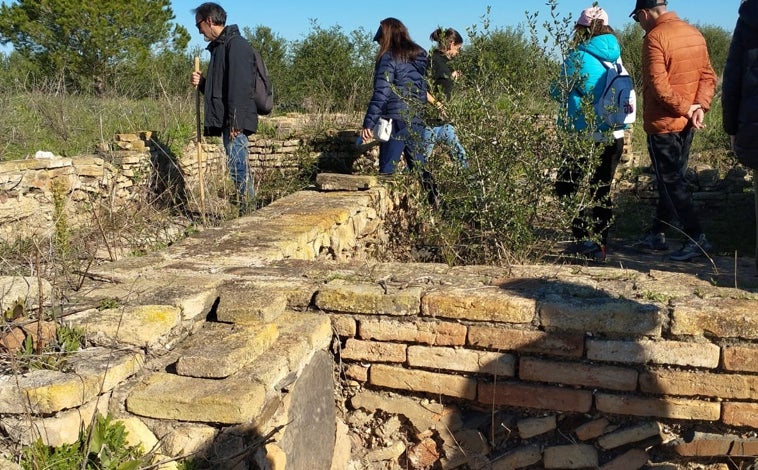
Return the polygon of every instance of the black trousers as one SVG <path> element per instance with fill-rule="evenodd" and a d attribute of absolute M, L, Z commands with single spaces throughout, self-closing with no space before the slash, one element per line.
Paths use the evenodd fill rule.
<path fill-rule="evenodd" d="M 572 224 L 572 235 L 577 240 L 588 238 L 593 235 L 599 236 L 601 244 L 606 245 L 612 218 L 613 203 L 611 197 L 611 184 L 623 150 L 624 138 L 619 138 L 608 144 L 599 143 L 598 146 L 604 146 L 599 163 L 591 176 L 590 182 L 592 205 L 579 216 L 574 218 Z M 560 169 L 555 186 L 557 195 L 563 197 L 575 193 L 578 189 L 584 175 L 582 170 L 587 159 L 570 159 L 566 161 L 573 162 Z"/>
<path fill-rule="evenodd" d="M 647 140 L 648 148 L 653 168 L 656 175 L 659 196 L 656 211 L 656 215 L 652 225 L 652 232 L 665 232 L 677 220 L 681 223 L 684 231 L 687 235 L 695 239 L 703 232 L 694 205 L 691 192 L 685 180 L 691 146 L 695 131 L 694 128 L 689 127 L 682 131 L 677 133 L 656 134 L 648 135 Z"/>

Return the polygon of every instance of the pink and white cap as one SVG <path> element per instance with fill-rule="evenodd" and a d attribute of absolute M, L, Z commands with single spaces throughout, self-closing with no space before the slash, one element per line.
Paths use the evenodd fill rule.
<path fill-rule="evenodd" d="M 598 20 L 604 25 L 609 25 L 609 19 L 608 15 L 605 10 L 599 7 L 594 6 L 586 9 L 582 11 L 578 20 L 577 21 L 577 25 L 589 27 L 593 20 Z"/>

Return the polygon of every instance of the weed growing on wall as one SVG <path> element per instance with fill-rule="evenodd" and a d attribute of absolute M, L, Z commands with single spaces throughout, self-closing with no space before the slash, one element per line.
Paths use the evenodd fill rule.
<path fill-rule="evenodd" d="M 51 470 L 89 469 L 108 470 L 136 470 L 150 465 L 150 459 L 140 447 L 128 445 L 126 429 L 122 423 L 114 421 L 110 415 L 106 416 L 97 415 L 92 424 L 87 430 L 80 432 L 79 438 L 76 442 L 55 447 L 46 446 L 41 440 L 37 440 L 33 445 L 24 447 L 20 464 L 23 469 L 28 470 L 46 469 Z"/>

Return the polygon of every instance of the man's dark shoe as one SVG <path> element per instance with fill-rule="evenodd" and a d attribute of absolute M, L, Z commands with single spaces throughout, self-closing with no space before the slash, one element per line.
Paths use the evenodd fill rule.
<path fill-rule="evenodd" d="M 704 234 L 700 234 L 696 240 L 689 240 L 678 250 L 669 255 L 669 259 L 677 261 L 687 261 L 697 257 L 706 255 L 708 251 L 712 249 L 712 245 L 707 239 Z"/>
<path fill-rule="evenodd" d="M 665 251 L 669 249 L 669 247 L 665 237 L 665 234 L 661 232 L 648 232 L 634 244 L 638 247 L 656 251 Z"/>

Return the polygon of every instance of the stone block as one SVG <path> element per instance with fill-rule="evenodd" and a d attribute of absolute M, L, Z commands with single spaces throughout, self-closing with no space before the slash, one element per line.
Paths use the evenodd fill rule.
<path fill-rule="evenodd" d="M 378 185 L 378 181 L 375 176 L 365 175 L 351 175 L 328 173 L 319 173 L 316 178 L 316 185 L 319 190 L 324 191 L 356 191 L 368 189 Z"/>
<path fill-rule="evenodd" d="M 465 344 L 467 330 L 466 326 L 458 323 L 419 320 L 411 322 L 405 321 L 382 319 L 364 319 L 359 322 L 359 334 L 362 339 L 367 340 L 391 341 L 413 343 L 418 343 L 441 346 L 461 346 Z"/>
<path fill-rule="evenodd" d="M 126 407 L 128 411 L 137 415 L 152 418 L 210 423 L 235 424 L 253 422 L 259 415 L 266 401 L 264 386 L 244 378 L 229 378 L 220 380 L 193 378 L 164 373 L 154 373 L 148 377 L 131 392 L 126 400 Z"/>
<path fill-rule="evenodd" d="M 471 321 L 485 321 L 502 322 L 516 324 L 527 324 L 533 321 L 537 312 L 535 300 L 511 294 L 497 287 L 483 287 L 475 289 L 454 288 L 450 287 L 426 293 L 423 297 L 421 309 L 423 315 L 439 318 L 464 319 Z"/>
<path fill-rule="evenodd" d="M 179 375 L 206 378 L 222 378 L 227 377 L 257 358 L 277 340 L 279 333 L 277 326 L 271 323 L 260 323 L 256 325 L 249 324 L 245 325 L 220 323 L 206 323 L 201 330 L 184 341 L 181 348 L 181 355 L 176 364 L 176 370 Z"/>
<path fill-rule="evenodd" d="M 421 288 L 411 287 L 403 290 L 394 288 L 385 290 L 379 283 L 374 284 L 356 283 L 347 283 L 334 280 L 319 290 L 315 298 L 315 304 L 319 309 L 329 312 L 337 312 L 359 314 L 405 316 L 418 314 L 420 310 L 421 296 Z"/>
<path fill-rule="evenodd" d="M 722 421 L 729 426 L 745 426 L 753 428 L 758 428 L 758 404 L 754 403 L 734 402 L 725 402 L 723 405 L 723 414 Z"/>
<path fill-rule="evenodd" d="M 758 399 L 758 377 L 749 375 L 723 374 L 700 372 L 679 371 L 666 369 L 651 369 L 642 373 L 640 377 L 640 390 L 645 393 L 650 393 L 662 395 L 691 396 L 700 396 L 724 399 L 736 399 L 753 400 Z"/>
<path fill-rule="evenodd" d="M 517 427 L 520 439 L 527 439 L 553 431 L 557 428 L 557 421 L 554 415 L 548 416 L 518 420 Z"/>
<path fill-rule="evenodd" d="M 623 395 L 614 395 L 603 393 L 598 393 L 595 398 L 596 408 L 603 413 L 626 415 L 655 417 L 688 420 L 718 421 L 721 413 L 721 407 L 719 403 L 702 401 L 671 398 L 662 399 Z"/>
<path fill-rule="evenodd" d="M 758 348 L 747 346 L 741 346 L 727 345 L 722 348 L 723 364 L 724 369 L 732 371 L 753 372 L 758 372 Z"/>
<path fill-rule="evenodd" d="M 219 302 L 217 306 L 217 317 L 220 322 L 241 323 L 271 322 L 287 308 L 287 297 L 285 293 L 272 289 L 261 288 L 257 283 L 243 281 L 225 284 L 218 289 Z"/>
<path fill-rule="evenodd" d="M 641 304 L 634 301 L 601 298 L 601 299 L 582 298 L 581 301 L 550 297 L 539 304 L 540 319 L 543 326 L 550 329 L 568 331 L 590 332 L 604 334 L 626 334 L 660 336 L 665 313 L 658 306 Z"/>
<path fill-rule="evenodd" d="M 641 449 L 631 449 L 600 467 L 600 470 L 636 470 L 644 467 L 650 459 L 650 457 L 647 452 Z"/>
<path fill-rule="evenodd" d="M 556 387 L 537 386 L 518 383 L 501 383 L 496 384 L 488 383 L 480 383 L 478 387 L 477 401 L 488 406 L 508 406 L 557 411 L 585 413 L 591 409 L 592 403 L 592 392 L 590 391 L 568 389 Z"/>
<path fill-rule="evenodd" d="M 723 298 L 718 302 L 714 302 L 708 299 L 690 299 L 677 303 L 673 311 L 671 331 L 673 335 L 694 336 L 702 336 L 707 334 L 722 338 L 741 338 L 749 340 L 758 339 L 758 299 L 745 299 Z"/>
<path fill-rule="evenodd" d="M 60 411 L 78 407 L 93 400 L 100 394 L 111 390 L 141 369 L 144 364 L 144 353 L 125 350 L 109 350 L 101 348 L 87 348 L 70 356 L 67 360 L 70 373 L 52 370 L 35 370 L 19 376 L 4 375 L 0 377 L 0 413 L 19 414 L 53 414 Z"/>
<path fill-rule="evenodd" d="M 117 343 L 149 348 L 159 346 L 161 342 L 166 340 L 170 332 L 181 322 L 181 312 L 178 307 L 167 305 L 132 305 L 119 308 L 114 308 L 102 310 L 92 310 L 68 317 L 66 320 L 74 325 L 84 329 L 93 343 L 105 346 L 110 346 Z"/>
<path fill-rule="evenodd" d="M 78 441 L 80 429 L 85 429 L 89 427 L 95 414 L 104 415 L 108 412 L 109 393 L 97 397 L 79 407 L 57 413 L 51 416 L 28 416 L 18 415 L 4 416 L 0 422 L 0 426 L 14 442 L 27 446 L 39 439 L 46 445 L 56 447 L 66 444 L 72 444 Z"/>
<path fill-rule="evenodd" d="M 476 397 L 476 380 L 465 377 L 425 371 L 408 369 L 380 364 L 376 364 L 371 367 L 370 374 L 370 383 L 375 386 L 407 391 L 428 393 L 472 400 Z"/>
<path fill-rule="evenodd" d="M 649 422 L 623 428 L 604 435 L 599 437 L 597 442 L 601 449 L 607 450 L 614 449 L 621 446 L 645 440 L 655 436 L 659 436 L 661 432 L 661 427 L 659 423 L 655 422 Z"/>
<path fill-rule="evenodd" d="M 752 438 L 745 438 L 734 435 L 724 434 L 726 435 L 699 432 L 695 432 L 686 438 L 681 438 L 667 443 L 667 447 L 671 448 L 679 455 L 686 457 L 720 457 L 724 456 L 741 457 L 754 457 L 758 455 L 758 439 Z"/>
<path fill-rule="evenodd" d="M 334 454 L 336 434 L 336 406 L 334 400 L 333 361 L 330 354 L 320 350 L 313 357 L 310 363 L 306 365 L 291 390 L 286 411 L 287 421 L 279 445 L 286 455 L 287 468 L 302 468 L 325 469 L 330 467 Z"/>
<path fill-rule="evenodd" d="M 589 445 L 581 444 L 570 445 L 554 446 L 545 448 L 543 456 L 545 469 L 573 469 L 598 468 L 598 454 L 597 449 Z"/>
<path fill-rule="evenodd" d="M 720 348 L 712 343 L 673 341 L 656 341 L 648 340 L 626 341 L 595 340 L 589 339 L 587 343 L 587 358 L 595 361 L 614 362 L 636 364 L 655 364 L 700 367 L 713 369 L 719 366 Z"/>
<path fill-rule="evenodd" d="M 341 337 L 356 337 L 358 330 L 357 321 L 353 317 L 339 314 L 329 315 L 332 322 L 332 326 L 337 335 Z M 373 339 L 371 338 L 362 338 L 365 339 Z"/>
<path fill-rule="evenodd" d="M 638 372 L 633 369 L 627 369 L 619 367 L 577 363 L 561 362 L 546 360 L 530 357 L 522 357 L 519 366 L 519 376 L 522 380 L 552 383 L 624 391 L 634 391 L 637 387 Z"/>
<path fill-rule="evenodd" d="M 495 375 L 502 377 L 512 377 L 515 372 L 515 357 L 511 355 L 492 352 L 455 348 L 419 346 L 409 346 L 407 350 L 407 364 L 413 367 Z"/>
<path fill-rule="evenodd" d="M 347 359 L 370 362 L 387 362 L 404 363 L 406 360 L 406 345 L 402 344 L 365 341 L 349 338 L 341 352 L 342 359 Z"/>
<path fill-rule="evenodd" d="M 604 434 L 610 426 L 610 421 L 606 418 L 599 418 L 584 424 L 576 428 L 575 433 L 579 440 L 586 441 L 594 439 Z"/>
<path fill-rule="evenodd" d="M 486 326 L 469 326 L 467 344 L 471 346 L 496 350 L 506 352 L 533 353 L 575 358 L 583 357 L 584 349 L 584 338 L 582 334 L 572 334 L 527 330 L 519 330 Z"/>
<path fill-rule="evenodd" d="M 538 464 L 542 459 L 542 452 L 539 446 L 535 445 L 526 445 L 511 451 L 493 461 L 491 466 L 492 470 L 511 470 L 530 467 L 530 466 Z"/>

